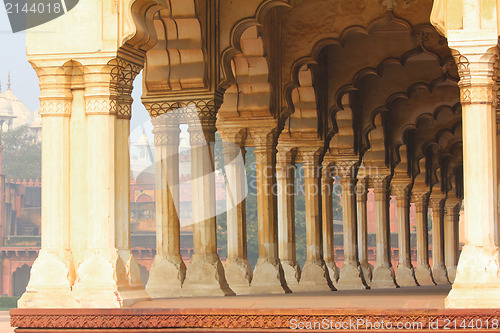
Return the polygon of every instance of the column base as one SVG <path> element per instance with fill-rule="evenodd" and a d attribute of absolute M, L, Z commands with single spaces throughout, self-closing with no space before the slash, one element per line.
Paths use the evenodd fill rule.
<path fill-rule="evenodd" d="M 435 285 L 430 267 L 430 266 L 426 265 L 426 266 L 419 264 L 415 269 L 415 275 L 417 282 L 420 286 L 431 285 Z"/>
<path fill-rule="evenodd" d="M 119 255 L 122 261 L 125 263 L 126 275 L 129 285 L 133 289 L 145 289 L 141 279 L 139 266 L 132 253 L 131 250 L 118 250 Z"/>
<path fill-rule="evenodd" d="M 186 277 L 182 289 L 182 296 L 232 296 L 236 294 L 231 290 L 226 280 L 223 266 L 217 254 L 193 254 L 191 261 L 186 270 Z"/>
<path fill-rule="evenodd" d="M 445 300 L 445 308 L 500 308 L 500 277 L 498 273 L 500 270 L 500 259 L 499 248 L 496 246 L 479 246 L 465 245 L 462 250 L 457 268 L 456 278 L 451 291 Z"/>
<path fill-rule="evenodd" d="M 75 276 L 71 253 L 70 251 L 61 251 L 41 249 L 37 258 L 33 264 L 30 275 L 30 279 L 26 291 L 18 301 L 18 308 L 76 308 L 81 306 L 76 301 L 71 293 L 71 286 L 74 280 Z"/>
<path fill-rule="evenodd" d="M 286 281 L 285 281 L 283 269 L 278 258 L 259 258 L 254 269 L 253 277 L 250 289 L 251 294 L 285 293 L 290 293 L 291 291 L 287 285 Z"/>
<path fill-rule="evenodd" d="M 281 265 L 283 269 L 284 275 L 285 280 L 288 287 L 294 292 L 295 292 L 300 280 L 301 272 L 301 270 L 296 260 L 280 260 Z"/>
<path fill-rule="evenodd" d="M 376 267 L 373 271 L 373 275 L 372 280 L 370 287 L 373 289 L 390 288 L 397 288 L 398 286 L 395 279 L 395 274 L 392 266 L 388 265 L 381 265 Z"/>
<path fill-rule="evenodd" d="M 330 280 L 335 288 L 337 289 L 337 286 L 339 278 L 340 273 L 339 269 L 336 265 L 336 262 L 332 260 L 333 261 L 325 261 L 325 265 L 326 265 Z"/>
<path fill-rule="evenodd" d="M 151 267 L 148 281 L 146 285 L 146 290 L 150 296 L 154 299 L 170 297 L 177 297 L 182 295 L 182 291 L 181 287 L 185 277 L 186 269 L 185 265 L 180 256 L 168 256 L 157 254 L 154 259 L 153 263 Z"/>
<path fill-rule="evenodd" d="M 396 277 L 396 283 L 401 287 L 409 287 L 418 286 L 415 276 L 414 268 L 410 266 L 399 264 L 398 263 L 398 267 Z"/>
<path fill-rule="evenodd" d="M 307 260 L 302 271 L 300 280 L 299 284 L 296 289 L 299 291 L 330 291 L 335 290 L 329 278 L 327 269 L 325 264 L 323 260 Z"/>
<path fill-rule="evenodd" d="M 360 263 L 360 265 L 364 280 L 367 286 L 370 286 L 372 278 L 373 270 L 373 266 L 367 262 L 363 263 Z"/>
<path fill-rule="evenodd" d="M 433 278 L 436 284 L 450 284 L 449 280 L 448 279 L 446 267 L 443 265 L 439 265 L 441 266 L 433 266 L 432 270 Z"/>
<path fill-rule="evenodd" d="M 142 286 L 132 288 L 129 284 L 129 280 L 135 281 L 136 277 L 128 278 L 126 264 L 116 249 L 106 250 L 91 250 L 87 257 L 79 267 L 77 271 L 77 279 L 73 288 L 73 294 L 76 300 L 82 307 L 89 308 L 117 308 L 128 307 L 138 302 L 152 300 Z"/>
<path fill-rule="evenodd" d="M 225 263 L 224 267 L 226 280 L 228 283 L 230 288 L 238 295 L 244 295 L 250 293 L 250 285 L 252 278 L 252 271 L 247 259 L 241 258 L 228 258 Z"/>
<path fill-rule="evenodd" d="M 339 279 L 337 283 L 337 290 L 350 290 L 369 289 L 365 282 L 361 268 L 357 263 L 351 262 L 344 262 L 340 271 L 340 275 Z"/>
<path fill-rule="evenodd" d="M 451 267 L 447 267 L 447 272 L 448 280 L 451 282 L 449 283 L 454 283 L 456 275 L 457 269 L 457 267 L 455 266 Z"/>

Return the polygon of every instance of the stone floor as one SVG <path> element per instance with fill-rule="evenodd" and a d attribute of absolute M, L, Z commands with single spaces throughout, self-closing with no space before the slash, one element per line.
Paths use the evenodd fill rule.
<path fill-rule="evenodd" d="M 302 308 L 313 309 L 382 309 L 386 310 L 409 309 L 443 309 L 445 298 L 451 289 L 451 285 L 441 285 L 439 286 L 428 286 L 392 289 L 382 289 L 366 290 L 325 292 L 295 293 L 279 295 L 252 295 L 224 297 L 171 298 L 137 303 L 133 308 L 159 309 L 164 308 L 190 309 L 194 308 L 239 309 L 245 308 L 252 309 L 270 309 L 274 308 L 285 309 L 298 309 Z"/>
<path fill-rule="evenodd" d="M 20 328 L 18 333 L 39 332 L 90 332 L 94 329 L 134 332 L 169 332 L 179 330 L 192 332 L 209 331 L 240 332 L 244 330 L 269 332 L 279 329 L 284 332 L 293 331 L 290 325 L 297 317 L 308 322 L 327 319 L 336 325 L 367 318 L 374 322 L 381 321 L 410 324 L 417 322 L 422 323 L 424 328 L 421 332 L 444 332 L 444 322 L 459 318 L 481 319 L 485 311 L 451 311 L 444 309 L 444 300 L 450 289 L 450 285 L 424 287 L 311 293 L 298 293 L 274 295 L 255 295 L 224 297 L 173 298 L 137 303 L 132 308 L 116 309 L 12 309 L 11 313 L 14 324 Z M 5 322 L 8 318 L 6 314 L 0 314 L 0 333 L 9 332 Z M 500 309 L 492 309 L 487 313 L 500 323 Z M 439 319 L 439 329 L 429 326 Z"/>

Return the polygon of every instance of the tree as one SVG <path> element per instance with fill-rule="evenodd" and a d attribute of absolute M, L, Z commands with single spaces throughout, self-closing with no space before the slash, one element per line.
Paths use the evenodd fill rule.
<path fill-rule="evenodd" d="M 8 180 L 9 179 L 19 180 L 28 179 L 41 179 L 41 143 L 37 142 L 29 127 L 25 126 L 21 126 L 2 134 L 3 155 L 2 156 L 2 169 Z"/>

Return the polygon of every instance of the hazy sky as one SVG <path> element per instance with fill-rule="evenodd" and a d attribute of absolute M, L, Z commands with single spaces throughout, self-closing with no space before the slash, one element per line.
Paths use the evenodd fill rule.
<path fill-rule="evenodd" d="M 39 92 L 38 79 L 35 72 L 26 59 L 25 32 L 12 33 L 7 15 L 3 3 L 0 3 L 0 44 L 4 47 L 0 52 L 0 81 L 3 93 L 7 88 L 7 81 L 8 73 L 11 73 L 12 90 L 16 97 L 22 101 L 30 110 L 35 111 L 39 106 Z M 142 74 L 135 80 L 133 94 L 134 100 L 131 124 L 132 140 L 135 141 L 137 135 L 142 135 L 141 125 L 144 124 L 146 132 L 150 138 L 151 126 L 149 122 L 149 115 L 139 100 L 142 93 Z"/>

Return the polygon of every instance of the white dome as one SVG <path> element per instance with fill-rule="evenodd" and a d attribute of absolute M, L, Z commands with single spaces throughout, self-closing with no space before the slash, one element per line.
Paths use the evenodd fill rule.
<path fill-rule="evenodd" d="M 5 95 L 0 94 L 0 116 L 12 116 L 13 114 L 13 110 L 11 101 L 4 96 Z"/>
<path fill-rule="evenodd" d="M 35 117 L 34 113 L 30 110 L 15 96 L 10 88 L 2 95 L 9 101 L 11 105 L 11 115 L 15 116 L 13 123 L 14 128 L 25 125 L 31 125 L 33 122 Z"/>

